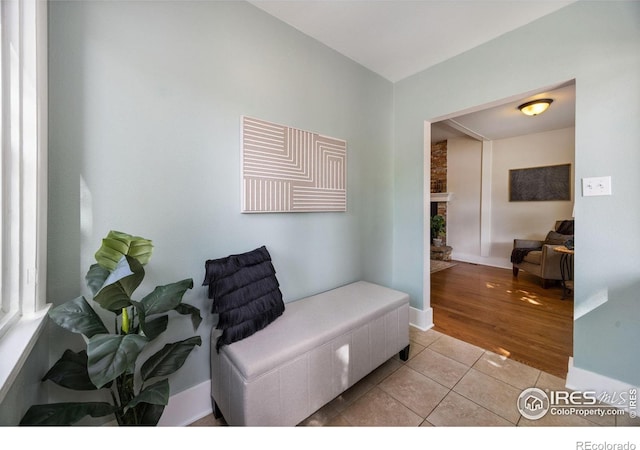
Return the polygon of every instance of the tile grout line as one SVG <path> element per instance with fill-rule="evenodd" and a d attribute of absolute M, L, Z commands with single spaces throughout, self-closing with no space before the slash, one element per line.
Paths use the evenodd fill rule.
<path fill-rule="evenodd" d="M 482 371 L 474 367 L 486 354 L 495 354 L 495 353 L 453 337 L 449 336 L 451 338 L 464 344 L 478 348 L 482 350 L 478 357 L 469 365 L 453 358 L 438 351 L 430 348 L 432 344 L 441 339 L 442 336 L 447 336 L 449 335 L 442 334 L 424 349 L 429 348 L 430 350 L 459 363 L 467 367 L 467 370 L 449 390 L 449 391 L 425 419 L 426 421 L 429 416 L 450 393 L 453 392 L 468 400 L 480 408 L 503 419 L 517 427 L 523 416 L 518 417 L 515 423 L 510 419 L 501 414 L 492 411 L 470 398 L 459 392 L 455 391 L 455 388 L 472 369 L 481 374 L 499 382 L 503 383 L 516 389 L 521 389 L 521 388 Z M 537 371 L 536 379 L 534 383 L 534 387 L 536 385 L 543 371 L 520 362 L 506 358 L 509 360 L 523 365 Z"/>
<path fill-rule="evenodd" d="M 452 387 L 443 386 L 448 389 L 447 393 L 435 406 L 424 419 L 423 422 L 428 421 L 428 418 L 452 392 L 465 398 L 474 404 L 488 412 L 494 414 L 494 413 L 483 406 L 461 394 L 454 390 L 454 389 L 466 375 L 470 372 L 473 367 L 473 364 L 477 363 L 480 359 L 488 350 L 481 349 L 483 350 L 479 357 L 475 359 L 471 366 L 470 365 L 454 359 L 430 347 L 442 337 L 447 335 L 442 334 L 427 346 L 420 352 L 413 357 L 415 357 L 423 351 L 428 349 L 442 356 L 460 364 L 466 367 L 466 370 L 462 376 L 454 383 Z M 421 374 L 440 385 L 443 385 L 437 381 L 427 375 Z M 435 426 L 431 422 L 427 422 L 433 426 Z M 513 423 L 505 418 L 504 419 L 511 423 Z M 502 416 L 495 414 L 499 417 L 503 417 Z"/>
<path fill-rule="evenodd" d="M 474 369 L 474 365 L 478 363 L 486 353 L 494 353 L 476 346 L 473 346 L 482 350 L 478 357 L 471 363 L 471 365 L 464 363 L 438 351 L 429 347 L 442 337 L 440 336 L 414 356 L 414 359 L 416 357 L 425 350 L 428 349 L 442 356 L 460 364 L 466 367 L 466 371 L 455 383 L 452 387 L 445 386 L 427 375 L 417 372 L 449 390 L 447 393 L 434 407 L 424 419 L 422 423 L 427 422 L 433 426 L 437 426 L 428 421 L 428 418 L 438 407 L 452 392 L 466 399 L 478 407 L 487 412 L 501 418 L 514 426 L 518 426 L 521 416 L 515 423 L 502 415 L 492 411 L 470 398 L 459 392 L 455 391 L 455 388 L 468 373 L 473 369 L 479 373 L 518 389 L 518 387 L 497 378 L 489 374 L 486 374 L 477 369 Z M 540 377 L 541 370 L 533 368 L 539 371 L 535 381 Z M 473 345 L 460 340 L 459 341 L 471 346 Z"/>

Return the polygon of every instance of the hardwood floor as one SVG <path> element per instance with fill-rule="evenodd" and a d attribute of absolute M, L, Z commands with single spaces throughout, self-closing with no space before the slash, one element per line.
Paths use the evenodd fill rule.
<path fill-rule="evenodd" d="M 566 378 L 568 359 L 573 349 L 573 298 L 562 300 L 562 290 L 560 286 L 543 289 L 538 278 L 520 270 L 519 278 L 514 278 L 511 270 L 458 262 L 456 266 L 431 274 L 431 304 L 434 315 L 434 330 L 441 332 L 562 378 Z"/>

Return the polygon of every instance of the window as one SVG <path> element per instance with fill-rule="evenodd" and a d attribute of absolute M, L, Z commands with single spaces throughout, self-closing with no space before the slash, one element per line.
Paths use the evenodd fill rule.
<path fill-rule="evenodd" d="M 33 343 L 35 333 L 40 327 L 45 309 L 46 236 L 47 160 L 47 137 L 46 8 L 46 0 L 1 0 L 0 59 L 2 64 L 0 78 L 0 102 L 2 109 L 2 119 L 0 125 L 0 141 L 2 148 L 0 163 L 0 209 L 2 217 L 0 232 L 0 401 Z"/>

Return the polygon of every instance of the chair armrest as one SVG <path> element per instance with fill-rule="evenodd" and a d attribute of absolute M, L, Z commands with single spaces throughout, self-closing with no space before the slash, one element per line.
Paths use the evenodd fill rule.
<path fill-rule="evenodd" d="M 543 243 L 543 241 L 537 240 L 515 239 L 514 240 L 514 244 L 513 248 L 538 248 L 542 247 Z"/>
<path fill-rule="evenodd" d="M 561 247 L 564 245 L 562 244 L 545 244 L 543 245 L 542 246 L 542 250 L 543 256 L 553 255 L 556 256 L 560 256 L 562 255 L 554 250 L 557 247 Z"/>

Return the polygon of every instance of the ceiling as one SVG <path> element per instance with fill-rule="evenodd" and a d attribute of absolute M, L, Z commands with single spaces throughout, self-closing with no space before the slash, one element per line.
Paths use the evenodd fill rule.
<path fill-rule="evenodd" d="M 480 140 L 496 140 L 572 127 L 575 123 L 575 84 L 571 82 L 555 88 L 541 91 L 532 95 L 526 95 L 480 111 L 461 115 L 440 122 L 432 123 L 431 130 L 431 142 L 433 143 L 457 137 L 467 136 Z M 527 101 L 541 98 L 549 98 L 553 100 L 548 110 L 537 116 L 527 116 L 519 111 L 518 106 Z"/>
<path fill-rule="evenodd" d="M 393 82 L 398 81 L 538 19 L 572 3 L 577 0 L 248 0 L 255 6 Z"/>
<path fill-rule="evenodd" d="M 252 4 L 392 82 L 396 82 L 464 52 L 566 6 L 577 0 L 249 0 Z M 573 126 L 574 116 L 575 86 L 571 85 L 545 92 L 530 93 L 503 105 L 455 118 L 455 123 L 447 122 L 432 125 L 432 142 L 469 133 L 465 129 L 472 130 L 471 136 L 481 135 L 488 139 L 497 139 Z M 516 109 L 519 104 L 531 98 L 552 97 L 554 102 L 545 114 L 527 118 Z"/>

